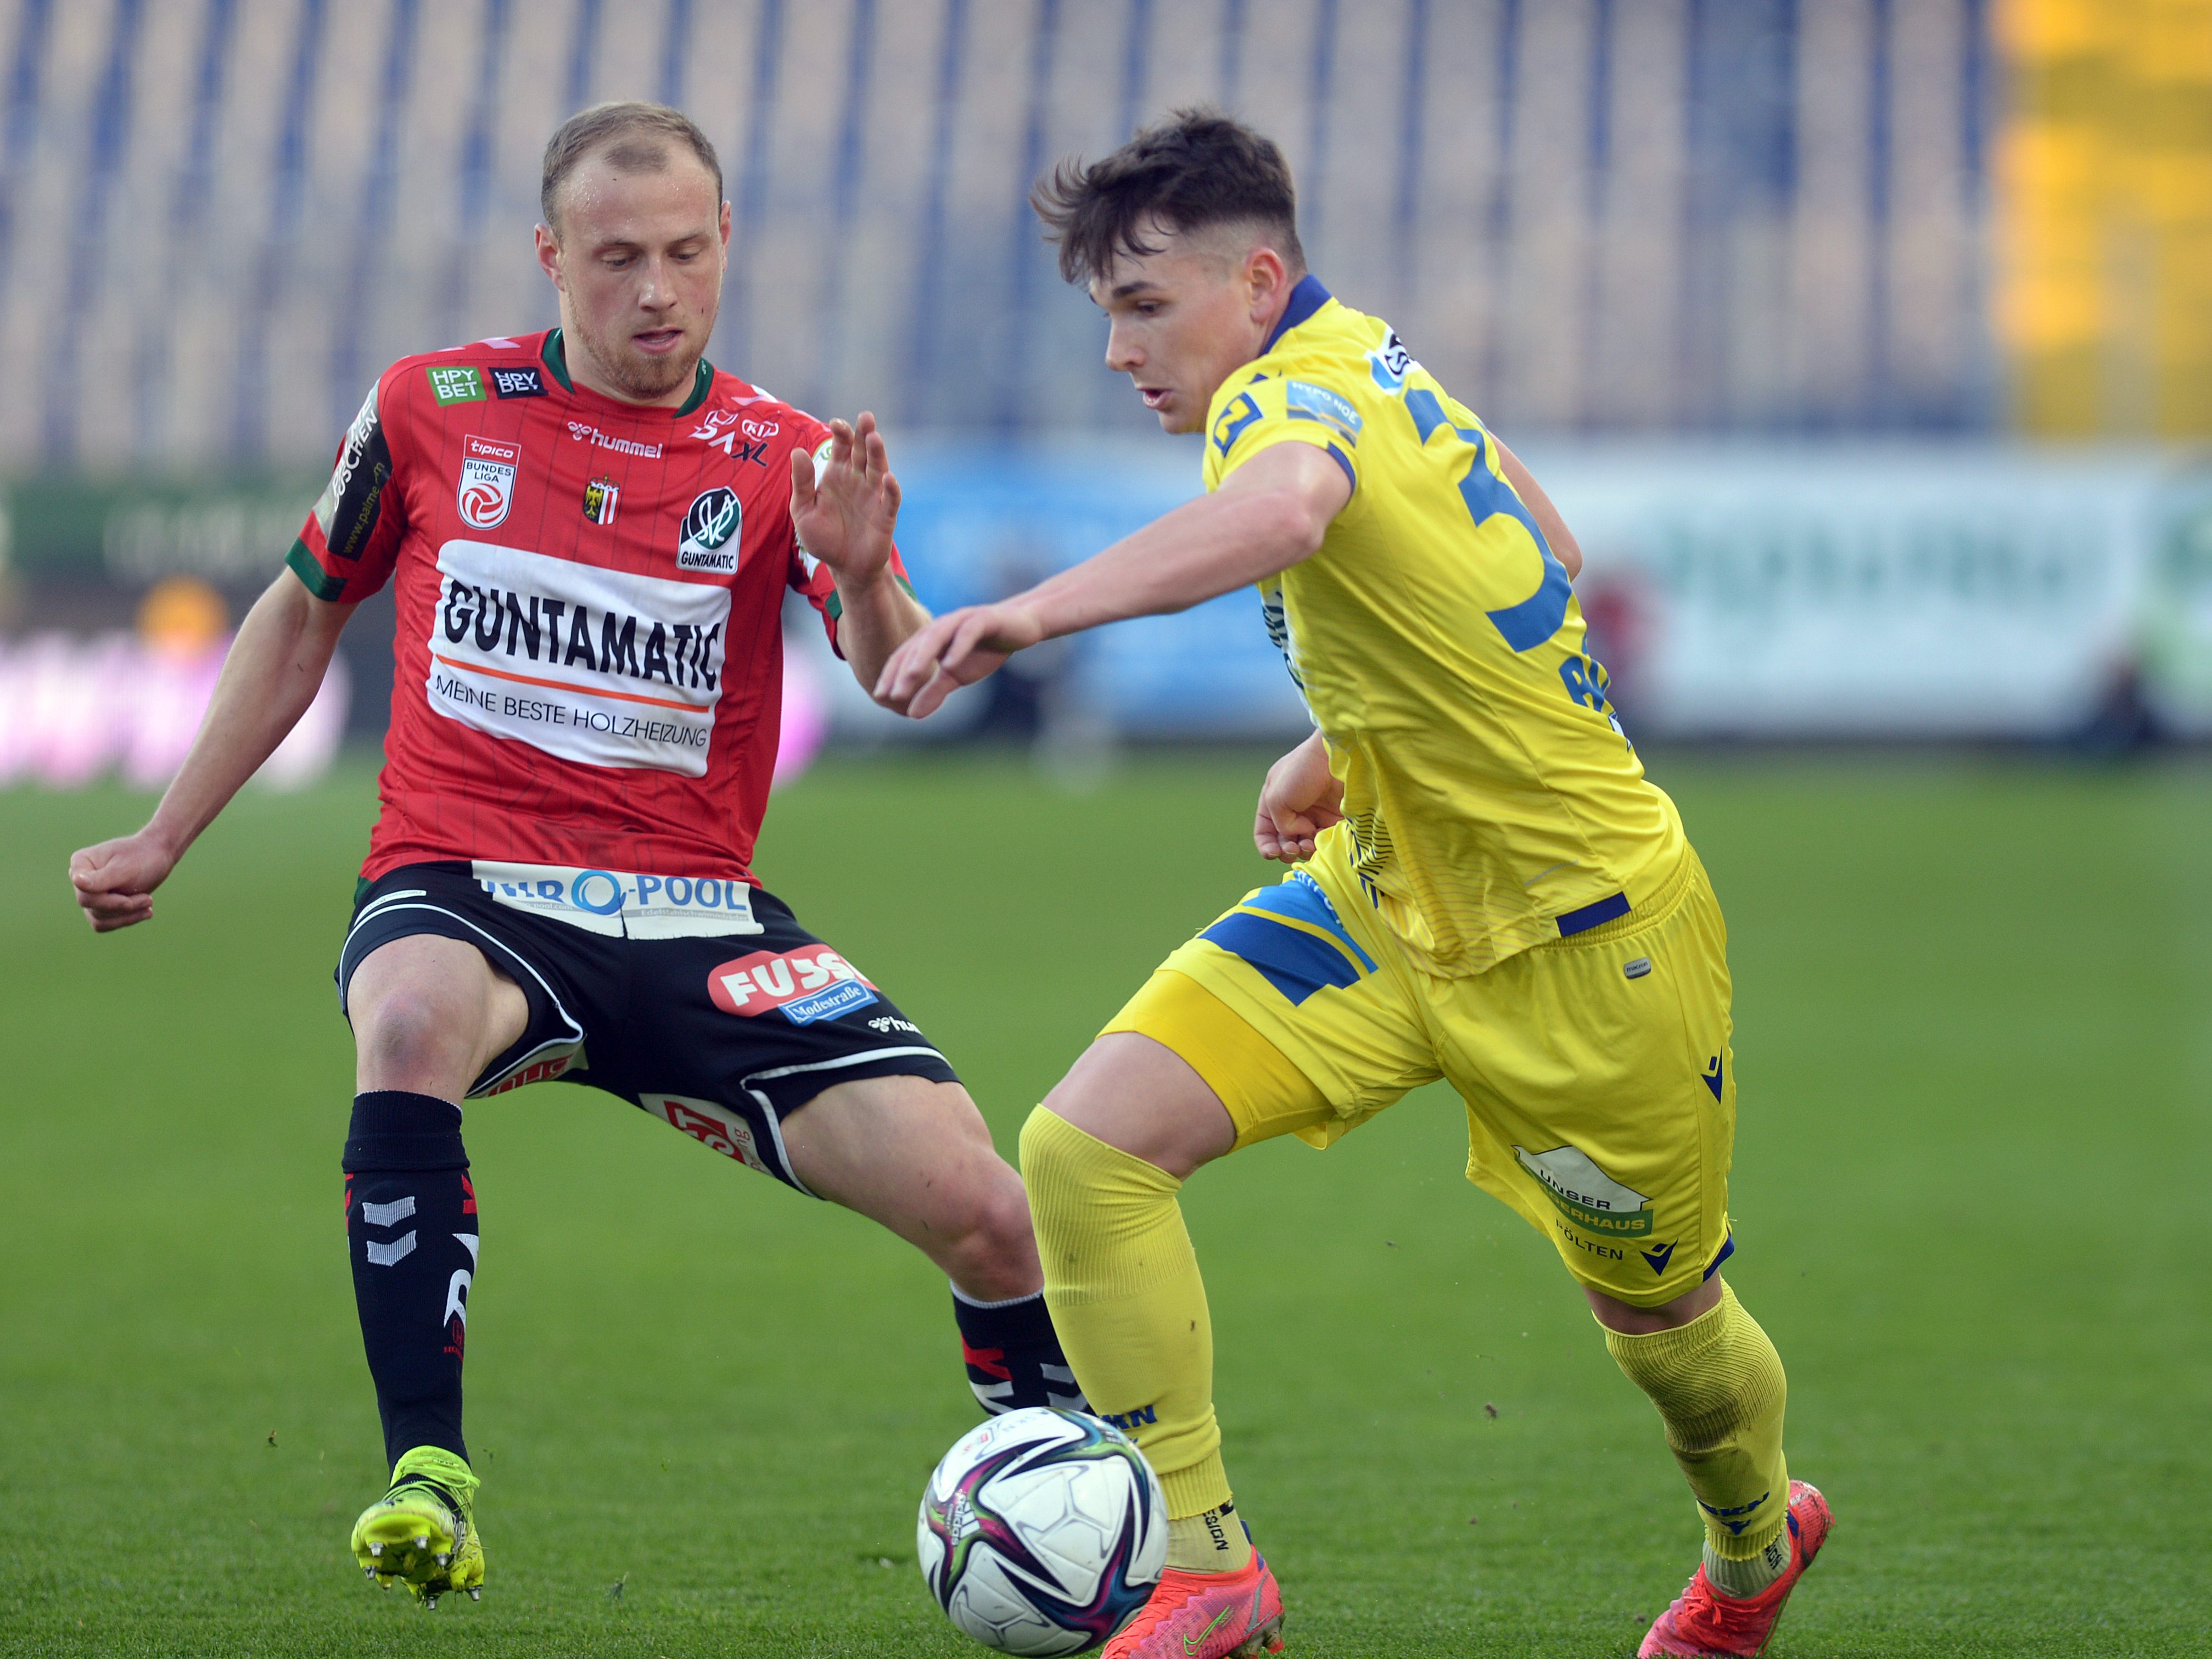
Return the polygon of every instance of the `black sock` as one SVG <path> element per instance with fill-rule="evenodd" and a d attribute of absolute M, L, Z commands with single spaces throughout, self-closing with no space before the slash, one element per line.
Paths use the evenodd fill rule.
<path fill-rule="evenodd" d="M 1028 1407 L 1052 1407 L 1088 1412 L 1089 1407 L 1066 1359 L 1041 1291 L 1026 1297 L 994 1303 L 973 1301 L 954 1287 L 953 1301 L 970 1389 L 987 1413 L 995 1414 Z"/>
<path fill-rule="evenodd" d="M 457 1105 L 436 1097 L 398 1090 L 357 1094 L 344 1153 L 347 1231 L 359 1319 L 384 1429 L 388 1465 L 415 1446 L 429 1444 L 467 1458 L 462 1431 L 462 1371 L 469 1291 L 477 1263 L 478 1223 Z"/>

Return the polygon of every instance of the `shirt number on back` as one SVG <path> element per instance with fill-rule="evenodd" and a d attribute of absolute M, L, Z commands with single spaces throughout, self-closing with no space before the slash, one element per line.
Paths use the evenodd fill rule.
<path fill-rule="evenodd" d="M 1445 428 L 1474 449 L 1469 468 L 1459 488 L 1464 503 L 1477 528 L 1503 513 L 1525 527 L 1542 559 L 1541 578 L 1534 593 L 1519 604 L 1486 613 L 1511 649 L 1518 654 L 1547 641 L 1564 625 L 1572 583 L 1526 507 L 1505 482 L 1492 473 L 1488 463 L 1486 434 L 1480 428 L 1461 428 L 1451 422 L 1433 392 L 1418 387 L 1407 391 L 1404 402 L 1424 446 L 1437 429 Z"/>

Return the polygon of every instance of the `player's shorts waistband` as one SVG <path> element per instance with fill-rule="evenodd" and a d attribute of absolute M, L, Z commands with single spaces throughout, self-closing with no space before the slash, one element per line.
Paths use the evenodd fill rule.
<path fill-rule="evenodd" d="M 1625 892 L 1618 893 L 1557 917 L 1559 938 L 1547 944 L 1583 945 L 1605 942 L 1662 919 L 1677 905 L 1703 867 L 1693 849 L 1686 846 L 1675 868 L 1641 904 L 1632 906 Z"/>
<path fill-rule="evenodd" d="M 1609 896 L 1559 916 L 1557 922 L 1559 935 L 1564 938 L 1580 933 L 1631 914 L 1632 907 L 1625 892 L 1618 892 Z"/>

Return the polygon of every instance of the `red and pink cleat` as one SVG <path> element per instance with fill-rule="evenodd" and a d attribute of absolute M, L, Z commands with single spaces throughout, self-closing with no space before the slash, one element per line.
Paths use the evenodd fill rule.
<path fill-rule="evenodd" d="M 1803 1481 L 1790 1482 L 1787 1521 L 1793 1559 L 1780 1577 L 1754 1598 L 1738 1599 L 1722 1595 L 1711 1585 L 1701 1563 L 1682 1595 L 1656 1620 L 1638 1651 L 1640 1659 L 1653 1656 L 1681 1656 L 1687 1659 L 1750 1659 L 1762 1651 L 1771 1636 L 1790 1594 L 1820 1549 L 1833 1522 L 1831 1509 L 1818 1489 Z"/>
<path fill-rule="evenodd" d="M 1282 1652 L 1283 1607 L 1277 1581 L 1256 1551 L 1244 1569 L 1236 1573 L 1195 1573 L 1169 1568 L 1146 1605 L 1106 1645 L 1102 1659 L 1250 1659 Z"/>

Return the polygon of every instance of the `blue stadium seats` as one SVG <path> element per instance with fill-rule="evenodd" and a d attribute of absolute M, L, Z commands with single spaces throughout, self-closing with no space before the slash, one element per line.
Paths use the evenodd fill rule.
<path fill-rule="evenodd" d="M 562 115 L 610 95 L 673 98 L 698 117 L 722 153 L 738 241 L 715 356 L 779 392 L 828 411 L 874 406 L 902 427 L 1027 436 L 1141 428 L 1146 417 L 1097 365 L 1100 330 L 1082 296 L 1063 291 L 1023 198 L 1030 179 L 1061 155 L 1098 152 L 1176 103 L 1218 100 L 1278 136 L 1299 173 L 1312 263 L 1350 301 L 1389 314 L 1420 356 L 1509 431 L 1978 428 L 1991 413 L 1983 276 L 1985 0 L 16 0 L 0 7 L 0 465 L 106 470 L 306 465 L 325 456 L 377 368 L 396 355 L 550 321 L 553 304 L 528 252 L 540 148 Z"/>

